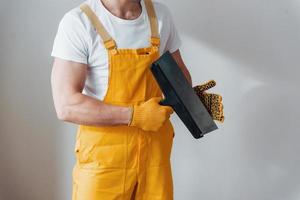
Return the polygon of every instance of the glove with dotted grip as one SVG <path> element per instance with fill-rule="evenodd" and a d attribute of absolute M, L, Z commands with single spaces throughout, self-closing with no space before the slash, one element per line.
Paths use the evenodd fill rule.
<path fill-rule="evenodd" d="M 211 80 L 207 82 L 206 83 L 195 86 L 193 88 L 196 93 L 214 120 L 221 121 L 219 122 L 224 122 L 223 106 L 222 101 L 222 96 L 218 94 L 204 92 L 207 90 L 215 86 L 216 84 L 217 83 L 213 80 Z"/>

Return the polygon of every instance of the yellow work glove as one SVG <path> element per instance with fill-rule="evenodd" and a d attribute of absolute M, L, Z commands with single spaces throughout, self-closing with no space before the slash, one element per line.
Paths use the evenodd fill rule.
<path fill-rule="evenodd" d="M 215 86 L 216 84 L 217 83 L 213 80 L 211 80 L 203 84 L 193 87 L 194 90 L 202 102 L 205 106 L 212 117 L 215 120 L 222 122 L 224 122 L 223 107 L 222 100 L 222 96 L 218 94 L 208 93 L 204 92 L 207 90 Z"/>
<path fill-rule="evenodd" d="M 146 131 L 158 131 L 174 111 L 173 110 L 170 106 L 163 106 L 159 104 L 159 103 L 162 98 L 160 97 L 153 97 L 147 101 L 140 104 L 136 105 L 133 106 L 133 111 L 131 120 L 128 126 L 135 126 L 140 128 Z"/>

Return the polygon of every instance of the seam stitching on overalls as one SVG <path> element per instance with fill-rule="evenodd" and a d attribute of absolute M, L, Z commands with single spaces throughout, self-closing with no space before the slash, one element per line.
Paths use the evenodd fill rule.
<path fill-rule="evenodd" d="M 124 197 L 126 193 L 125 190 L 126 186 L 125 188 L 127 173 L 126 174 L 127 166 L 128 152 L 128 132 L 126 132 L 126 153 L 125 160 L 125 164 L 124 175 L 125 173 L 124 177 L 123 192 L 123 199 L 125 199 Z"/>

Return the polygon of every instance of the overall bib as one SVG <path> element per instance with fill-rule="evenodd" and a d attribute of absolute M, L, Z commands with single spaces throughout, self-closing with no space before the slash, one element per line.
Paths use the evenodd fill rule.
<path fill-rule="evenodd" d="M 73 171 L 73 189 L 72 200 L 173 200 L 173 185 L 170 161 L 170 157 L 174 135 L 172 123 L 168 120 L 164 124 L 157 132 L 145 131 L 139 128 L 125 125 L 113 126 L 93 126 L 79 125 L 77 133 L 75 149 L 76 161 Z M 156 17 L 151 0 L 144 0 L 149 18 L 151 29 L 151 45 L 145 48 L 131 49 L 118 49 L 115 42 L 110 36 L 88 5 L 84 4 L 80 8 L 88 17 L 103 41 L 109 57 L 109 72 L 108 89 L 103 101 L 108 104 L 123 106 L 130 106 L 144 102 L 153 97 L 162 97 L 162 93 L 154 78 L 149 68 L 151 64 L 159 57 L 159 46 L 160 42 Z"/>

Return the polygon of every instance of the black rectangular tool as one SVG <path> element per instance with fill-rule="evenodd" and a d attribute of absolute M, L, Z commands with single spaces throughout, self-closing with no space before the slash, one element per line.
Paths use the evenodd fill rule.
<path fill-rule="evenodd" d="M 182 71 L 173 58 L 171 54 L 167 51 L 156 61 L 152 64 L 150 69 L 162 91 L 164 95 L 164 100 L 159 104 L 171 106 L 188 129 L 191 133 L 195 139 L 201 138 L 205 134 L 215 130 L 218 128 L 211 116 L 185 77 Z"/>

